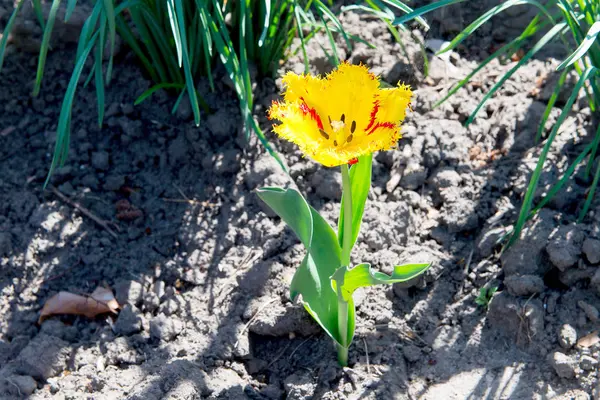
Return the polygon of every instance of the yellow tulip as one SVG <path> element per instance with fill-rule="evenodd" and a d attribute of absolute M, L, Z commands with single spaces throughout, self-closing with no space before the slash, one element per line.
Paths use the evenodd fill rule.
<path fill-rule="evenodd" d="M 285 85 L 284 102 L 274 102 L 269 110 L 269 119 L 278 119 L 282 123 L 273 127 L 274 131 L 283 138 L 297 144 L 304 153 L 323 165 L 330 167 L 355 163 L 360 156 L 380 150 L 388 150 L 394 147 L 401 136 L 400 126 L 406 115 L 406 108 L 410 107 L 411 91 L 409 86 L 402 84 L 390 89 L 380 88 L 379 78 L 370 72 L 366 66 L 343 63 L 324 78 L 307 75 L 299 75 L 289 72 L 282 78 Z"/>

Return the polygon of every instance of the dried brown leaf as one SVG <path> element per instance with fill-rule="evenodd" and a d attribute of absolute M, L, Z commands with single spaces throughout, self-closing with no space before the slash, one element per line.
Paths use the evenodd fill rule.
<path fill-rule="evenodd" d="M 39 324 L 45 319 L 52 315 L 61 314 L 66 314 L 81 315 L 92 318 L 100 314 L 111 312 L 115 313 L 120 307 L 111 290 L 103 287 L 98 287 L 90 296 L 86 296 L 75 294 L 70 292 L 62 291 L 47 300 L 41 312 L 38 322 Z"/>
<path fill-rule="evenodd" d="M 589 334 L 582 337 L 577 341 L 577 347 L 582 348 L 588 348 L 600 342 L 600 338 L 598 335 L 599 331 L 594 331 Z"/>

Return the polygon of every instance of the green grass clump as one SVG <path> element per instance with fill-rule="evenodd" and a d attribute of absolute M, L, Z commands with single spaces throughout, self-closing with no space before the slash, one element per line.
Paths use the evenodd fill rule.
<path fill-rule="evenodd" d="M 200 78 L 207 77 L 210 87 L 214 88 L 211 71 L 217 61 L 223 63 L 236 91 L 248 135 L 253 131 L 269 152 L 284 166 L 252 116 L 253 98 L 250 74 L 250 64 L 254 64 L 262 76 L 275 76 L 279 66 L 291 53 L 290 47 L 294 38 L 298 36 L 307 71 L 306 42 L 318 32 L 326 32 L 333 50 L 326 53 L 328 58 L 337 64 L 339 59 L 334 40 L 334 34 L 341 34 L 350 48 L 353 37 L 345 33 L 339 20 L 332 10 L 332 0 L 261 0 L 97 0 L 81 31 L 72 74 L 63 101 L 59 118 L 55 151 L 46 183 L 55 169 L 65 163 L 69 149 L 72 111 L 76 90 L 83 73 L 87 74 L 84 85 L 93 81 L 96 90 L 99 126 L 103 125 L 106 87 L 110 83 L 113 67 L 113 53 L 116 35 L 120 35 L 137 56 L 141 65 L 154 84 L 137 98 L 135 105 L 147 99 L 156 91 L 167 89 L 179 93 L 173 108 L 174 113 L 184 96 L 188 95 L 196 125 L 200 123 L 201 109 L 208 112 L 208 107 L 195 89 Z M 43 32 L 33 93 L 36 97 L 40 91 L 51 36 L 62 0 L 52 0 L 47 18 L 43 16 L 41 0 L 31 0 Z M 16 19 L 26 0 L 19 0 L 9 19 L 0 42 L 0 71 L 3 63 L 8 38 Z M 67 0 L 65 22 L 69 20 L 77 4 L 77 0 Z M 104 50 L 108 47 L 110 54 L 107 62 L 103 61 Z M 88 72 L 85 67 L 88 57 L 94 61 Z"/>
<path fill-rule="evenodd" d="M 468 82 L 472 76 L 494 59 L 508 57 L 523 49 L 524 56 L 509 70 L 502 76 L 484 97 L 466 121 L 467 125 L 472 122 L 483 105 L 517 70 L 528 62 L 533 56 L 550 43 L 556 41 L 562 42 L 570 54 L 556 69 L 562 72 L 540 122 L 536 138 L 540 140 L 552 108 L 555 104 L 559 94 L 564 88 L 567 73 L 574 70 L 580 78 L 571 91 L 569 97 L 552 129 L 546 138 L 538 161 L 529 183 L 518 218 L 506 246 L 510 246 L 520 235 L 526 221 L 533 217 L 564 185 L 571 176 L 577 165 L 587 157 L 586 177 L 591 173 L 600 140 L 600 130 L 597 131 L 592 143 L 586 147 L 535 208 L 533 202 L 541 174 L 553 141 L 575 102 L 581 89 L 585 90 L 590 108 L 594 113 L 597 109 L 600 95 L 597 84 L 600 61 L 600 46 L 596 40 L 600 29 L 600 0 L 552 0 L 543 4 L 533 0 L 509 0 L 488 10 L 454 38 L 440 53 L 456 48 L 461 42 L 487 21 L 513 6 L 526 4 L 538 8 L 538 13 L 520 35 L 499 49 L 485 60 L 470 74 L 456 85 L 438 104 L 442 103 Z M 579 221 L 582 221 L 588 210 L 594 195 L 600 175 L 600 163 L 597 168 L 585 202 L 580 212 Z"/>
<path fill-rule="evenodd" d="M 487 11 L 463 30 L 444 48 L 439 51 L 438 55 L 454 49 L 490 19 L 499 15 L 509 8 L 520 5 L 529 5 L 538 9 L 537 14 L 519 35 L 497 50 L 483 61 L 469 74 L 455 85 L 436 105 L 440 105 L 470 81 L 472 77 L 480 71 L 494 59 L 510 60 L 512 55 L 522 52 L 523 56 L 503 75 L 485 95 L 468 118 L 465 124 L 469 125 L 484 105 L 518 69 L 525 65 L 537 53 L 552 42 L 560 41 L 570 54 L 556 69 L 562 72 L 541 120 L 535 140 L 540 141 L 551 111 L 564 87 L 567 74 L 574 70 L 579 78 L 551 131 L 546 138 L 538 162 L 530 180 L 517 221 L 504 248 L 511 245 L 519 236 L 526 222 L 530 219 L 558 193 L 570 178 L 578 165 L 587 159 L 585 174 L 587 178 L 592 171 L 600 142 L 600 126 L 591 143 L 585 148 L 537 205 L 533 204 L 535 194 L 548 153 L 559 130 L 572 108 L 581 89 L 584 89 L 592 112 L 596 112 L 600 99 L 600 92 L 598 88 L 598 68 L 600 68 L 600 45 L 597 40 L 600 29 L 600 0 L 550 0 L 546 2 L 540 2 L 533 0 L 507 0 Z M 393 25 L 399 25 L 439 8 L 463 2 L 468 0 L 442 0 L 417 9 L 405 15 L 390 20 Z M 585 201 L 579 215 L 579 222 L 583 220 L 592 202 L 600 177 L 600 162 L 599 162 Z M 386 13 L 383 17 L 390 19 Z M 392 0 L 384 0 L 388 3 Z"/>

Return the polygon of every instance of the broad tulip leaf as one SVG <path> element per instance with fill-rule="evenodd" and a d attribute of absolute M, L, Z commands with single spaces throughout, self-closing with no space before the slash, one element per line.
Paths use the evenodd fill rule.
<path fill-rule="evenodd" d="M 395 267 L 392 275 L 390 276 L 384 273 L 376 272 L 371 269 L 370 264 L 362 263 L 350 269 L 344 265 L 335 271 L 331 278 L 332 285 L 337 294 L 338 287 L 340 288 L 342 297 L 348 304 L 348 328 L 347 341 L 348 345 L 352 342 L 355 330 L 355 306 L 352 295 L 357 288 L 381 284 L 390 284 L 407 281 L 419 275 L 429 268 L 431 264 L 409 264 Z"/>
<path fill-rule="evenodd" d="M 301 301 L 307 311 L 336 342 L 340 343 L 340 337 L 338 328 L 337 295 L 332 286 L 330 278 L 341 265 L 341 251 L 335 232 L 331 227 L 305 200 L 299 192 L 293 189 L 264 188 L 257 191 L 260 198 L 268 205 L 285 221 L 301 240 L 307 249 L 308 253 L 293 277 L 290 289 L 290 296 L 293 300 L 301 296 Z"/>
<path fill-rule="evenodd" d="M 353 247 L 357 239 L 359 233 L 365 205 L 371 185 L 372 163 L 372 153 L 364 156 L 359 157 L 359 161 L 351 167 L 349 173 L 351 186 L 352 208 L 352 235 L 351 248 Z M 338 227 L 339 246 L 343 245 L 344 226 L 345 222 L 344 211 L 344 195 L 342 198 L 340 216 Z"/>
<path fill-rule="evenodd" d="M 308 250 L 312 239 L 313 221 L 310 206 L 299 192 L 293 189 L 284 189 L 276 187 L 267 187 L 256 190 L 258 195 L 276 214 L 280 216 L 294 232 L 305 246 Z"/>
<path fill-rule="evenodd" d="M 380 284 L 390 284 L 407 281 L 416 277 L 428 269 L 431 264 L 408 264 L 394 267 L 394 270 L 391 276 L 381 272 L 372 271 L 370 264 L 365 263 L 357 265 L 353 268 L 342 267 L 338 269 L 332 277 L 334 284 L 334 288 L 340 288 L 344 300 L 349 301 L 352 297 L 353 292 L 358 288 Z"/>

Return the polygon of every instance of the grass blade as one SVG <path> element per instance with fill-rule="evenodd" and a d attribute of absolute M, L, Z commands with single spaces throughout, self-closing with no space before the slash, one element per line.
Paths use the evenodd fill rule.
<path fill-rule="evenodd" d="M 599 144 L 600 144 L 600 125 L 599 125 L 594 138 L 592 145 L 593 146 L 591 152 L 590 159 L 586 168 L 585 175 L 586 180 L 588 178 L 592 168 L 594 159 L 595 159 Z"/>
<path fill-rule="evenodd" d="M 116 31 L 115 12 L 113 4 L 113 0 L 104 0 L 103 3 L 104 7 L 104 11 L 106 16 L 109 34 L 110 46 L 110 50 L 109 61 L 106 73 L 106 79 L 107 83 L 110 83 L 112 74 L 113 62 L 113 57 L 115 45 L 116 35 Z M 104 42 L 102 45 L 104 46 Z"/>
<path fill-rule="evenodd" d="M 67 22 L 70 18 L 74 10 L 77 3 L 77 0 L 68 0 L 67 7 L 65 14 L 65 18 L 64 21 Z"/>
<path fill-rule="evenodd" d="M 561 179 L 556 183 L 552 187 L 535 208 L 534 207 L 527 218 L 527 220 L 531 219 L 537 213 L 558 193 L 573 174 L 578 164 L 580 164 L 590 151 L 593 147 L 593 143 L 590 143 L 579 155 L 573 163 L 569 167 Z"/>
<path fill-rule="evenodd" d="M 142 93 L 134 102 L 134 106 L 138 105 L 154 94 L 156 91 L 164 89 L 184 89 L 186 85 L 179 83 L 161 83 L 153 86 Z"/>
<path fill-rule="evenodd" d="M 78 44 L 75 58 L 76 60 L 80 58 L 90 39 L 91 38 L 102 10 L 102 6 L 100 2 L 97 2 L 94 7 L 91 14 L 86 19 L 84 23 L 78 40 Z"/>
<path fill-rule="evenodd" d="M 338 55 L 336 43 L 330 30 L 322 16 L 320 16 L 322 22 L 324 27 L 332 49 L 333 56 L 331 57 L 327 54 L 326 50 L 321 46 L 327 57 L 330 58 L 330 62 L 333 61 L 333 65 L 334 67 L 339 65 L 340 61 L 339 55 Z"/>
<path fill-rule="evenodd" d="M 593 182 L 591 186 L 583 208 L 580 213 L 578 219 L 578 223 L 582 222 L 592 202 L 600 177 L 600 163 L 599 161 L 594 177 Z"/>
<path fill-rule="evenodd" d="M 566 68 L 561 74 L 557 83 L 549 100 L 541 120 L 539 124 L 535 139 L 536 142 L 540 142 L 544 128 L 554 105 L 566 80 L 567 75 L 571 68 Z"/>
<path fill-rule="evenodd" d="M 2 69 L 3 63 L 4 61 L 5 51 L 9 36 L 16 18 L 16 17 L 26 0 L 20 0 L 17 5 L 13 11 L 8 21 L 0 40 L 0 72 Z"/>
<path fill-rule="evenodd" d="M 271 11 L 271 0 L 265 0 L 264 2 L 265 10 L 264 15 L 263 26 L 261 34 L 258 41 L 258 45 L 259 47 L 263 47 L 267 35 L 269 30 L 270 25 Z"/>
<path fill-rule="evenodd" d="M 105 91 L 104 82 L 102 70 L 103 44 L 101 40 L 96 46 L 95 65 L 95 83 L 97 98 L 98 120 L 98 125 L 101 129 L 103 123 L 105 104 Z"/>
<path fill-rule="evenodd" d="M 49 47 L 49 43 L 51 36 L 56 17 L 57 12 L 61 2 L 61 0 L 53 0 L 44 32 L 39 55 L 38 65 L 34 87 L 33 96 L 37 96 L 40 90 L 47 54 Z"/>
<path fill-rule="evenodd" d="M 597 71 L 595 67 L 589 67 L 580 78 L 573 90 L 550 134 L 543 148 L 536 166 L 529 183 L 523 202 L 518 219 L 515 225 L 514 230 L 505 248 L 508 248 L 515 240 L 519 238 L 522 229 L 528 217 L 545 161 L 553 141 L 560 127 L 566 118 L 578 96 L 579 92 L 588 78 Z"/>
<path fill-rule="evenodd" d="M 399 1 L 395 0 L 382 0 L 383 2 L 392 6 L 400 10 L 405 13 L 410 13 L 414 11 L 412 8 Z M 420 16 L 415 18 L 415 22 L 416 21 L 424 28 L 427 32 L 430 28 L 429 24 Z"/>
<path fill-rule="evenodd" d="M 180 30 L 177 17 L 176 18 L 174 0 L 167 0 L 167 5 L 170 24 L 173 35 L 173 38 L 175 42 L 177 54 L 178 64 L 180 69 L 182 67 L 183 57 L 182 50 L 182 46 L 180 34 Z"/>
<path fill-rule="evenodd" d="M 116 20 L 116 27 L 119 34 L 124 40 L 127 44 L 134 52 L 141 62 L 144 68 L 154 82 L 159 81 L 159 77 L 157 73 L 155 68 L 150 61 L 146 56 L 139 45 L 138 40 L 120 15 L 117 15 Z M 156 65 L 156 69 L 161 66 Z"/>
<path fill-rule="evenodd" d="M 352 51 L 352 44 L 347 35 L 341 23 L 338 18 L 334 15 L 328 7 L 319 0 L 314 0 L 315 5 L 320 12 L 322 19 L 326 29 L 328 29 L 326 24 L 323 18 L 323 14 L 327 16 L 337 28 L 342 35 L 349 50 Z M 337 54 L 336 57 L 337 59 Z"/>
<path fill-rule="evenodd" d="M 600 21 L 596 21 L 590 28 L 587 33 L 584 39 L 576 50 L 556 68 L 560 70 L 571 65 L 577 61 L 587 53 L 589 49 L 594 43 L 597 37 L 600 32 Z"/>
<path fill-rule="evenodd" d="M 532 49 L 528 51 L 522 59 L 512 68 L 506 73 L 503 76 L 487 93 L 475 109 L 468 118 L 465 124 L 467 126 L 472 123 L 476 115 L 487 101 L 515 72 L 558 34 L 562 32 L 566 27 L 566 23 L 559 23 L 551 28 L 536 44 Z"/>
<path fill-rule="evenodd" d="M 32 1 L 34 12 L 42 30 L 42 31 L 45 30 L 45 24 L 46 24 L 43 13 L 41 2 L 41 0 L 34 0 Z"/>
<path fill-rule="evenodd" d="M 191 107 L 193 111 L 195 123 L 198 126 L 200 122 L 200 113 L 197 94 L 195 89 L 195 85 L 191 70 L 188 52 L 188 47 L 185 29 L 185 9 L 182 0 L 175 0 L 175 15 L 177 19 L 177 24 L 179 28 L 184 74 Z"/>
<path fill-rule="evenodd" d="M 451 50 L 455 48 L 476 30 L 490 19 L 507 9 L 514 6 L 528 4 L 536 7 L 552 21 L 554 20 L 545 7 L 535 0 L 507 0 L 489 10 L 478 18 L 457 35 L 451 42 L 437 53 L 439 55 Z"/>
<path fill-rule="evenodd" d="M 400 25 L 417 18 L 434 10 L 454 4 L 461 3 L 468 0 L 442 0 L 419 8 L 407 14 L 397 18 L 391 23 L 394 25 Z"/>
<path fill-rule="evenodd" d="M 303 54 L 303 58 L 305 69 L 305 73 L 308 74 L 310 70 L 306 48 L 304 35 L 302 30 L 301 13 L 301 9 L 297 4 L 294 8 L 294 12 L 297 29 L 298 34 L 300 39 L 302 52 Z"/>
<path fill-rule="evenodd" d="M 89 41 L 79 58 L 78 58 L 72 74 L 62 104 L 59 119 L 54 153 L 52 161 L 46 180 L 44 184 L 45 189 L 56 167 L 63 165 L 66 160 L 69 146 L 70 136 L 70 127 L 72 107 L 75 93 L 85 62 L 98 37 L 98 32 L 96 32 Z"/>

